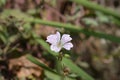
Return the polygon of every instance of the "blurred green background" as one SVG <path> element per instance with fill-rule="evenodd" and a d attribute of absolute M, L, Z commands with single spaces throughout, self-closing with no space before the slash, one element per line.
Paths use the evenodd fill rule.
<path fill-rule="evenodd" d="M 120 80 L 120 13 L 120 0 L 0 0 L 0 80 Z M 62 50 L 63 55 L 62 61 L 58 61 L 57 57 L 59 56 L 59 53 L 56 53 L 50 50 L 50 47 L 48 43 L 46 43 L 46 37 L 51 34 L 56 33 L 54 32 L 58 31 L 62 34 L 70 34 L 72 38 L 72 42 L 74 46 L 71 51 Z"/>

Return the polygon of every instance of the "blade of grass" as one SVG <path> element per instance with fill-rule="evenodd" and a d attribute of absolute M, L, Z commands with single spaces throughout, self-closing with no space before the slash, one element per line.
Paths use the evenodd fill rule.
<path fill-rule="evenodd" d="M 27 55 L 27 59 L 33 63 L 41 67 L 46 70 L 58 75 L 57 73 L 42 63 L 37 60 L 35 60 L 37 59 L 30 55 Z"/>
<path fill-rule="evenodd" d="M 82 5 L 88 8 L 102 12 L 106 14 L 111 15 L 115 17 L 120 19 L 120 15 L 115 11 L 111 9 L 101 6 L 93 2 L 86 0 L 69 0 L 71 1 Z"/>
<path fill-rule="evenodd" d="M 67 65 L 68 69 L 69 67 L 71 71 L 81 77 L 85 80 L 95 80 L 93 78 L 88 75 L 80 68 L 73 63 L 70 59 L 64 58 L 63 59 L 62 63 L 63 61 L 63 65 L 64 63 L 66 67 Z"/>
<path fill-rule="evenodd" d="M 37 59 L 30 55 L 27 55 L 27 59 L 33 63 L 43 68 L 45 71 L 46 72 L 52 75 L 53 76 L 49 78 L 53 78 L 54 75 L 54 80 L 61 80 L 61 77 L 59 73 L 58 75 L 58 73 L 54 71 L 50 68 L 45 65 L 37 60 Z M 66 80 L 75 80 L 72 78 L 66 77 Z"/>
<path fill-rule="evenodd" d="M 67 30 L 69 30 L 73 32 L 80 32 L 85 34 L 86 35 L 92 36 L 100 38 L 102 38 L 118 43 L 120 43 L 120 37 L 118 37 L 111 35 L 99 32 L 97 32 L 90 30 L 80 28 L 80 27 L 69 24 L 67 24 L 56 22 L 49 21 L 37 19 L 34 19 L 30 22 L 37 23 L 44 25 L 47 25 L 53 27 L 59 28 L 63 28 Z"/>

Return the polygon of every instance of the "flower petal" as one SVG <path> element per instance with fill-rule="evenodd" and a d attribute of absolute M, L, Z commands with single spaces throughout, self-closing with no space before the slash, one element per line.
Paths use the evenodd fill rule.
<path fill-rule="evenodd" d="M 60 34 L 57 30 L 56 34 L 57 36 L 57 40 L 60 41 L 61 34 L 60 36 Z"/>
<path fill-rule="evenodd" d="M 62 47 L 57 47 L 57 45 L 51 45 L 50 47 L 52 51 L 59 52 L 60 51 Z"/>
<path fill-rule="evenodd" d="M 58 32 L 55 33 L 57 34 L 53 34 L 48 36 L 46 41 L 52 44 L 57 44 L 60 40 L 60 33 Z"/>
<path fill-rule="evenodd" d="M 73 46 L 73 45 L 70 41 L 69 43 L 65 43 L 63 47 L 67 50 L 70 50 Z"/>
<path fill-rule="evenodd" d="M 69 34 L 64 34 L 61 39 L 61 43 L 64 44 L 72 40 L 72 39 Z"/>

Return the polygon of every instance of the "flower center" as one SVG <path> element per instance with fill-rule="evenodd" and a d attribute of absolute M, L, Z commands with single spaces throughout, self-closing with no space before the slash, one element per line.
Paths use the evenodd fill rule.
<path fill-rule="evenodd" d="M 62 46 L 61 42 L 58 42 L 57 47 L 62 47 Z"/>

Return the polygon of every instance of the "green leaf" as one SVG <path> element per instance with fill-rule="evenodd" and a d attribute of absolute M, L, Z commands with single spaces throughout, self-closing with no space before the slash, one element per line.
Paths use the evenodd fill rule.
<path fill-rule="evenodd" d="M 58 75 L 57 73 L 42 63 L 40 62 L 30 55 L 28 55 L 27 58 L 28 60 L 41 67 L 46 70 Z"/>
<path fill-rule="evenodd" d="M 86 74 L 86 72 L 85 72 L 80 68 L 73 63 L 70 59 L 64 58 L 63 59 L 63 64 L 65 64 L 65 66 L 69 67 L 73 73 L 74 73 L 81 77 L 85 80 L 95 80 L 93 78 Z"/>
<path fill-rule="evenodd" d="M 82 21 L 86 23 L 85 24 L 89 26 L 89 25 L 92 26 L 90 25 L 94 26 L 98 26 L 98 22 L 94 19 L 90 18 L 83 18 Z"/>
<path fill-rule="evenodd" d="M 109 23 L 111 21 L 110 18 L 106 15 L 100 12 L 96 12 L 96 15 L 99 22 L 105 23 Z"/>

